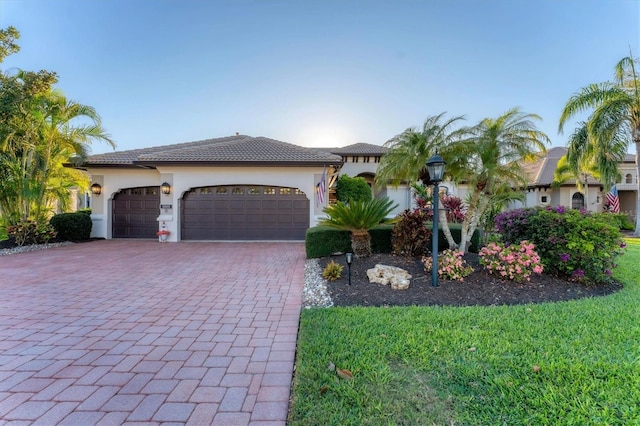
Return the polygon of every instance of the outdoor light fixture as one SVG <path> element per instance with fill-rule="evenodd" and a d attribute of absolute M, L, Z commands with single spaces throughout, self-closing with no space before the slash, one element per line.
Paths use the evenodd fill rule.
<path fill-rule="evenodd" d="M 442 157 L 436 152 L 434 156 L 433 156 L 427 161 L 426 166 L 429 173 L 430 181 L 434 184 L 433 193 L 433 220 L 432 243 L 432 286 L 437 287 L 438 285 L 438 227 L 439 217 L 438 213 L 439 191 L 439 184 L 442 180 L 446 163 Z"/>
<path fill-rule="evenodd" d="M 169 195 L 171 191 L 171 186 L 169 183 L 165 182 L 163 182 L 161 186 L 161 192 L 166 195 Z"/>
<path fill-rule="evenodd" d="M 100 184 L 96 183 L 95 183 L 91 185 L 91 193 L 97 196 L 101 194 L 101 192 L 102 188 Z"/>
<path fill-rule="evenodd" d="M 353 253 L 346 253 L 346 260 L 348 267 L 348 284 L 351 285 L 351 265 L 353 261 Z"/>

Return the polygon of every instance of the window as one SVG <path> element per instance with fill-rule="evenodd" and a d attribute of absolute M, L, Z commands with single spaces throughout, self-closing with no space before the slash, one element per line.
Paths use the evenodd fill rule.
<path fill-rule="evenodd" d="M 244 192 L 242 188 L 238 187 L 234 187 L 232 190 L 232 194 L 235 195 L 240 195 L 244 194 Z"/>
<path fill-rule="evenodd" d="M 248 194 L 252 195 L 256 195 L 260 194 L 260 189 L 257 187 L 249 187 L 248 192 Z"/>
<path fill-rule="evenodd" d="M 216 188 L 216 194 L 219 195 L 223 195 L 227 194 L 227 188 L 225 187 L 220 187 Z"/>
<path fill-rule="evenodd" d="M 280 188 L 280 195 L 291 195 L 291 188 Z"/>
<path fill-rule="evenodd" d="M 130 190 L 130 194 L 133 195 L 143 195 L 144 188 L 133 188 Z"/>
<path fill-rule="evenodd" d="M 576 192 L 572 197 L 572 209 L 579 210 L 583 209 L 584 207 L 584 196 L 580 193 Z"/>
<path fill-rule="evenodd" d="M 200 189 L 200 194 L 211 194 L 212 192 L 211 188 L 209 187 L 204 187 Z"/>
<path fill-rule="evenodd" d="M 157 195 L 158 193 L 158 189 L 154 187 L 155 188 L 146 188 L 145 192 L 146 194 L 147 195 Z"/>
<path fill-rule="evenodd" d="M 264 189 L 264 194 L 267 195 L 275 195 L 276 191 L 275 188 L 267 187 L 265 188 Z"/>
<path fill-rule="evenodd" d="M 304 194 L 300 189 L 296 188 L 295 190 L 295 194 L 298 195 L 304 195 Z"/>
<path fill-rule="evenodd" d="M 626 174 L 625 178 L 625 182 L 626 184 L 630 184 L 633 183 L 632 180 L 632 175 L 630 174 Z"/>
<path fill-rule="evenodd" d="M 540 197 L 540 199 L 541 203 L 546 204 L 548 203 L 548 196 L 544 195 Z"/>

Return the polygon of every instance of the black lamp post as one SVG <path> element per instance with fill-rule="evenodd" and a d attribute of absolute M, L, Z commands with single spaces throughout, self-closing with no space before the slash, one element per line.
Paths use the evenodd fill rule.
<path fill-rule="evenodd" d="M 348 266 L 348 284 L 351 285 L 351 265 L 353 261 L 353 253 L 346 253 L 346 262 Z"/>
<path fill-rule="evenodd" d="M 439 184 L 442 180 L 446 163 L 442 157 L 437 153 L 427 161 L 426 166 L 429 173 L 430 181 L 434 184 L 433 193 L 433 208 L 432 253 L 432 286 L 437 287 L 438 285 L 438 227 L 439 217 L 438 213 L 439 193 Z"/>

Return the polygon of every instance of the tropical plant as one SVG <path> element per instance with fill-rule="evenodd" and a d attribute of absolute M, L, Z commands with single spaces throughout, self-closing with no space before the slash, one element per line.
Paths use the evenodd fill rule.
<path fill-rule="evenodd" d="M 459 248 L 464 252 L 483 215 L 495 201 L 503 202 L 505 198 L 518 198 L 516 192 L 526 186 L 527 180 L 522 163 L 529 160 L 533 160 L 541 153 L 546 152 L 545 145 L 550 142 L 548 136 L 537 129 L 533 120 L 540 120 L 539 115 L 522 113 L 518 108 L 514 108 L 495 119 L 486 118 L 469 130 L 470 137 L 455 143 L 447 151 L 447 171 L 454 181 L 467 183 L 469 189 L 468 208 L 462 227 L 462 233 Z"/>
<path fill-rule="evenodd" d="M 321 220 L 319 224 L 335 228 L 347 230 L 351 231 L 351 238 L 352 248 L 355 256 L 360 257 L 368 257 L 371 253 L 371 240 L 368 230 L 379 224 L 388 224 L 395 223 L 397 219 L 387 219 L 387 216 L 398 206 L 387 198 L 380 198 L 367 201 L 355 201 L 348 203 L 338 202 L 323 209 L 328 218 Z"/>
<path fill-rule="evenodd" d="M 96 140 L 104 141 L 114 147 L 113 142 L 101 126 L 100 118 L 93 108 L 66 99 L 62 93 L 52 88 L 58 77 L 49 71 L 30 72 L 21 70 L 13 74 L 0 73 L 0 208 L 4 225 L 11 225 L 23 220 L 32 219 L 40 222 L 45 221 L 54 205 L 65 207 L 69 199 L 69 190 L 71 186 L 82 187 L 88 184 L 87 178 L 81 172 L 63 167 L 65 163 L 80 162 L 86 157 L 90 143 Z M 19 34 L 13 31 L 0 33 L 0 56 L 14 52 L 16 48 L 6 48 L 8 39 L 13 43 Z"/>
<path fill-rule="evenodd" d="M 387 152 L 382 158 L 375 177 L 375 184 L 379 187 L 389 183 L 397 188 L 401 182 L 407 182 L 415 188 L 415 184 L 420 180 L 427 186 L 430 182 L 425 162 L 439 149 L 442 156 L 446 159 L 446 149 L 466 133 L 465 127 L 453 128 L 463 120 L 462 115 L 444 120 L 445 112 L 434 116 L 430 116 L 425 120 L 421 129 L 409 128 L 386 142 L 384 146 L 388 148 Z M 445 209 L 440 209 L 439 214 L 439 221 L 442 225 L 443 232 L 451 248 L 456 248 L 456 244 L 449 229 Z"/>
<path fill-rule="evenodd" d="M 619 176 L 618 163 L 623 159 L 630 142 L 635 143 L 637 173 L 640 177 L 640 77 L 636 70 L 636 66 L 640 61 L 631 54 L 618 62 L 615 67 L 615 81 L 588 85 L 570 97 L 563 110 L 559 122 L 559 132 L 562 132 L 566 122 L 577 114 L 587 111 L 592 111 L 586 122 L 587 142 L 589 149 L 593 154 L 595 167 L 598 172 L 605 191 L 609 190 L 617 181 Z M 640 196 L 637 196 L 635 236 L 640 236 Z M 640 195 L 640 180 L 636 180 L 636 193 Z"/>
<path fill-rule="evenodd" d="M 322 275 L 323 278 L 328 281 L 334 281 L 338 280 L 341 276 L 344 267 L 341 265 L 334 262 L 332 259 L 325 267 L 323 270 Z"/>
<path fill-rule="evenodd" d="M 407 209 L 399 216 L 399 219 L 393 228 L 391 241 L 393 254 L 402 255 L 412 258 L 424 255 L 428 250 L 429 242 L 431 241 L 432 231 L 426 226 L 427 219 L 426 211 L 422 209 L 415 209 L 411 211 Z"/>

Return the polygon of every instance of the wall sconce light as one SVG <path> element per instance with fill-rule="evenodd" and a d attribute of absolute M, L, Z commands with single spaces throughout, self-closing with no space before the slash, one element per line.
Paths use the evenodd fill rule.
<path fill-rule="evenodd" d="M 353 253 L 346 253 L 346 262 L 348 266 L 348 284 L 351 285 L 351 265 L 353 261 Z"/>
<path fill-rule="evenodd" d="M 100 184 L 96 183 L 95 183 L 91 185 L 91 191 L 94 195 L 98 196 L 101 194 L 101 190 L 102 188 Z"/>
<path fill-rule="evenodd" d="M 169 195 L 171 192 L 171 185 L 168 183 L 167 182 L 163 182 L 161 186 L 161 192 L 166 195 Z"/>

